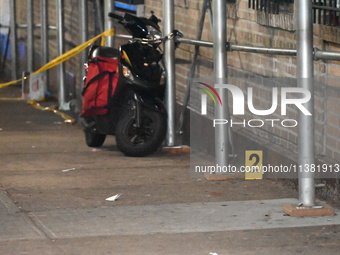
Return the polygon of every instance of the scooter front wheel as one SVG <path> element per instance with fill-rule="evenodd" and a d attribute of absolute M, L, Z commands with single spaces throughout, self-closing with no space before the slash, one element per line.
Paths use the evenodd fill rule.
<path fill-rule="evenodd" d="M 84 132 L 85 132 L 85 136 L 86 144 L 90 147 L 101 147 L 105 141 L 106 135 L 97 133 L 93 130 L 89 129 L 85 129 Z"/>
<path fill-rule="evenodd" d="M 137 127 L 135 117 L 134 110 L 129 110 L 123 114 L 121 119 L 117 123 L 115 135 L 118 149 L 128 156 L 137 157 L 141 157 L 146 156 L 156 151 L 161 145 L 166 135 L 166 127 L 167 129 L 166 116 L 159 112 L 154 111 L 151 109 L 143 108 L 143 112 L 140 127 Z"/>

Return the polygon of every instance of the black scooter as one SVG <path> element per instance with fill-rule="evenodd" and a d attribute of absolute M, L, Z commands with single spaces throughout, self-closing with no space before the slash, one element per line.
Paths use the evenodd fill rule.
<path fill-rule="evenodd" d="M 89 51 L 88 60 L 97 57 L 114 58 L 119 60 L 119 76 L 118 81 L 114 95 L 108 106 L 108 113 L 104 115 L 97 115 L 85 118 L 79 116 L 78 123 L 84 127 L 85 136 L 87 145 L 91 147 L 100 147 L 104 142 L 107 135 L 115 135 L 116 139 L 117 148 L 128 156 L 140 157 L 148 155 L 156 151 L 161 145 L 166 135 L 167 125 L 167 113 L 163 103 L 165 88 L 165 74 L 162 62 L 163 56 L 159 47 L 162 41 L 177 36 L 181 36 L 181 33 L 175 30 L 169 35 L 162 37 L 158 22 L 160 21 L 153 13 L 149 19 L 145 18 L 136 17 L 130 14 L 126 14 L 122 16 L 109 12 L 109 16 L 117 20 L 132 35 L 133 39 L 126 44 L 120 46 L 118 50 L 110 47 L 92 46 Z M 76 111 L 76 104 L 71 102 L 70 105 L 71 110 Z"/>

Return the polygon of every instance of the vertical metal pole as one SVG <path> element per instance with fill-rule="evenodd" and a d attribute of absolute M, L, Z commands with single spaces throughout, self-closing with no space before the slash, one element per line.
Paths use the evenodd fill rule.
<path fill-rule="evenodd" d="M 191 65 L 188 77 L 188 84 L 186 90 L 183 104 L 179 119 L 179 131 L 180 133 L 184 132 L 182 130 L 184 122 L 185 112 L 189 102 L 190 98 L 190 93 L 195 73 L 199 49 L 200 46 L 196 45 L 195 46 L 195 47 L 191 63 Z M 201 41 L 202 36 L 205 18 L 206 13 L 208 6 L 208 1 L 211 1 L 209 0 L 204 0 L 203 3 L 199 21 L 196 39 Z"/>
<path fill-rule="evenodd" d="M 80 19 L 80 38 L 81 42 L 79 43 L 83 43 L 87 41 L 88 39 L 88 5 L 87 0 L 81 0 L 79 1 Z M 86 51 L 82 51 L 80 57 L 81 63 L 85 63 L 86 59 L 87 53 Z M 80 69 L 81 77 L 84 77 L 85 75 L 85 70 L 83 66 L 81 64 Z"/>
<path fill-rule="evenodd" d="M 56 17 L 57 29 L 57 49 L 58 55 L 62 55 L 64 52 L 64 4 L 64 0 L 56 0 L 56 7 L 57 13 Z M 59 89 L 58 99 L 59 101 L 59 108 L 62 110 L 68 110 L 69 108 L 68 104 L 66 104 L 65 93 L 65 67 L 64 63 L 60 63 L 58 66 Z"/>
<path fill-rule="evenodd" d="M 33 64 L 34 44 L 33 35 L 34 31 L 33 14 L 33 1 L 31 0 L 27 0 L 26 3 L 26 11 L 27 31 L 27 65 L 26 69 L 29 73 L 33 72 Z"/>
<path fill-rule="evenodd" d="M 168 122 L 167 129 L 166 146 L 175 146 L 175 51 L 174 40 L 166 40 L 164 47 L 164 60 L 166 72 L 166 94 L 165 98 L 166 102 L 166 106 L 168 113 Z M 163 0 L 163 14 L 164 26 L 163 31 L 165 35 L 171 33 L 174 29 L 174 0 Z"/>
<path fill-rule="evenodd" d="M 17 38 L 16 19 L 16 0 L 11 0 L 10 2 L 9 0 L 10 6 L 10 26 L 11 32 L 10 36 L 11 46 L 11 74 L 12 80 L 16 80 L 17 79 L 18 69 L 18 59 L 17 55 L 18 51 L 17 44 Z"/>
<path fill-rule="evenodd" d="M 308 166 L 314 165 L 314 116 L 313 118 L 314 108 L 313 65 L 313 33 L 312 10 L 312 1 L 308 0 L 298 0 L 296 3 L 297 41 L 297 77 L 298 87 L 299 87 L 309 90 L 311 94 L 311 100 L 304 105 L 309 112 L 312 113 L 312 116 L 306 116 L 300 110 L 299 115 L 299 147 L 298 164 L 303 167 L 303 171 L 299 172 L 299 204 L 303 204 L 305 206 L 314 206 L 315 202 L 315 190 L 314 173 L 308 170 Z"/>
<path fill-rule="evenodd" d="M 12 28 L 8 27 L 8 31 L 7 36 L 5 47 L 3 55 L 3 60 L 1 64 L 1 67 L 0 67 L 3 71 L 5 69 L 5 65 L 7 57 L 8 49 L 10 40 L 9 38 L 11 33 L 11 29 Z"/>
<path fill-rule="evenodd" d="M 223 102 L 223 106 L 215 106 L 215 119 L 229 119 L 228 99 L 226 89 L 218 88 L 219 84 L 226 84 L 226 68 L 227 64 L 226 59 L 226 4 L 225 0 L 213 0 L 213 21 L 214 63 L 214 69 L 215 83 L 216 89 L 220 96 Z M 228 129 L 222 125 L 217 125 L 215 128 L 215 161 L 217 165 L 224 166 L 228 166 Z"/>
<path fill-rule="evenodd" d="M 111 29 L 114 28 L 114 21 L 112 18 L 108 17 L 108 13 L 114 11 L 114 1 L 112 0 L 105 0 L 104 3 L 104 26 L 105 30 Z M 114 45 L 114 36 L 109 36 L 107 37 L 106 38 L 106 46 L 111 47 L 115 46 Z"/>
<path fill-rule="evenodd" d="M 101 4 L 101 0 L 96 0 L 96 18 L 99 24 L 99 28 L 102 33 L 104 30 L 104 19 L 103 15 L 104 11 L 103 10 L 103 6 Z"/>
<path fill-rule="evenodd" d="M 41 0 L 40 3 L 40 9 L 41 29 L 41 48 L 42 52 L 41 61 L 41 66 L 42 66 L 47 63 L 48 63 L 49 57 L 49 52 L 48 43 L 49 35 L 48 37 L 49 32 L 48 23 L 48 4 L 47 0 Z M 49 70 L 45 71 L 46 88 L 48 91 L 49 74 Z"/>

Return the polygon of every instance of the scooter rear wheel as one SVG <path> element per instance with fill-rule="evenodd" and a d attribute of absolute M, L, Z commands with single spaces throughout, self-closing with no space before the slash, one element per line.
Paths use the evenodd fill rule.
<path fill-rule="evenodd" d="M 85 132 L 85 136 L 86 144 L 90 147 L 101 147 L 105 141 L 106 135 L 97 133 L 94 131 L 89 129 L 85 129 L 84 132 Z"/>
<path fill-rule="evenodd" d="M 156 151 L 161 145 L 166 135 L 166 127 L 167 129 L 166 117 L 165 115 L 147 108 L 143 108 L 142 118 L 140 127 L 136 127 L 135 123 L 134 111 L 130 110 L 121 115 L 122 117 L 117 124 L 115 133 L 117 146 L 119 150 L 123 152 L 125 155 L 135 157 L 141 157 L 146 156 Z"/>

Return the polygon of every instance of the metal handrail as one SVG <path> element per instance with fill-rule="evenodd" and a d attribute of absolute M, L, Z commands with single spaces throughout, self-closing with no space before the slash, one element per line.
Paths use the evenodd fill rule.
<path fill-rule="evenodd" d="M 237 45 L 233 44 L 229 42 L 226 42 L 226 51 L 239 51 L 251 53 L 257 53 L 266 54 L 277 55 L 296 56 L 297 53 L 297 49 L 276 48 L 272 48 L 260 46 Z M 329 60 L 340 61 L 340 52 L 334 51 L 329 51 L 321 50 L 317 48 L 314 48 L 314 60 Z M 191 39 L 185 38 L 177 38 L 176 41 L 192 45 L 213 48 L 213 42 L 208 41 Z"/>

